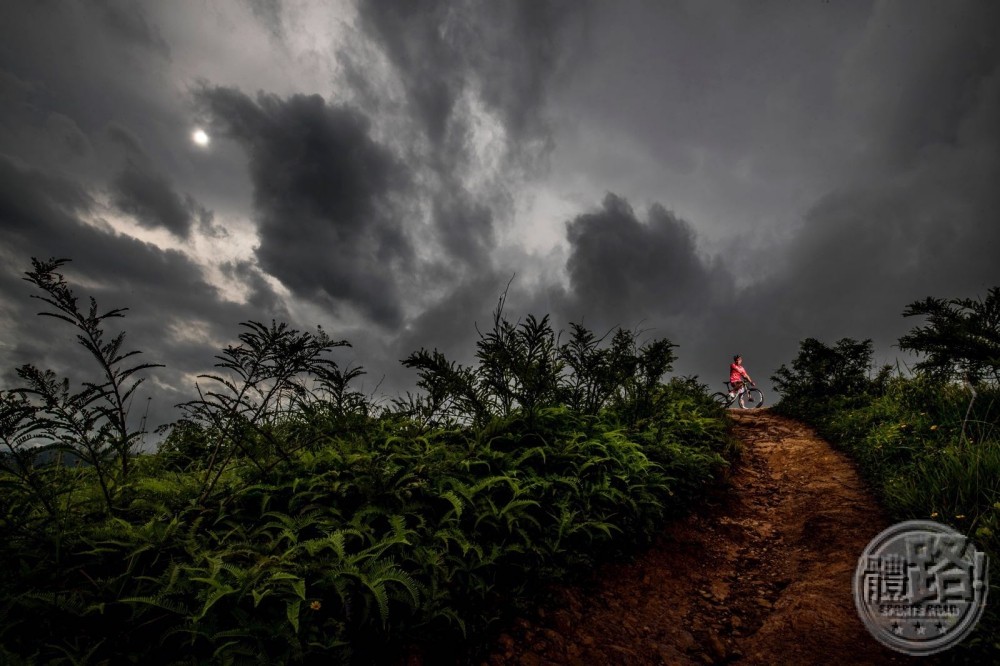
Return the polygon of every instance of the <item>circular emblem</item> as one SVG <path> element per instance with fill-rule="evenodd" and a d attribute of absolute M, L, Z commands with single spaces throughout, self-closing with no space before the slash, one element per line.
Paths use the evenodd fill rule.
<path fill-rule="evenodd" d="M 853 593 L 858 613 L 871 634 L 886 646 L 910 655 L 929 655 L 946 649 L 962 640 L 975 626 L 985 606 L 988 584 L 988 562 L 985 553 L 976 550 L 965 536 L 948 526 L 928 520 L 912 520 L 895 524 L 872 539 L 860 557 L 853 581 Z"/>

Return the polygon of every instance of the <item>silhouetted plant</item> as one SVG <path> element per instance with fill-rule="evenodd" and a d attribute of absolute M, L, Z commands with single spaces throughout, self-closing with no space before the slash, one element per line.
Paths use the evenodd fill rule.
<path fill-rule="evenodd" d="M 101 379 L 93 382 L 85 381 L 79 391 L 71 392 L 69 379 L 59 379 L 52 371 L 39 369 L 28 363 L 16 370 L 27 385 L 15 391 L 32 402 L 27 428 L 19 433 L 4 433 L 16 448 L 48 441 L 52 449 L 73 454 L 92 468 L 100 486 L 106 509 L 113 510 L 115 482 L 127 479 L 136 445 L 144 432 L 129 426 L 129 407 L 133 394 L 145 379 L 134 376 L 139 372 L 163 364 L 145 363 L 130 365 L 125 361 L 142 352 L 123 351 L 124 331 L 107 340 L 103 326 L 107 320 L 123 317 L 128 308 L 117 308 L 100 313 L 95 299 L 91 298 L 89 310 L 81 311 L 77 298 L 58 269 L 69 260 L 63 259 L 38 260 L 32 257 L 33 270 L 26 273 L 26 280 L 40 289 L 44 295 L 31 295 L 52 307 L 38 314 L 65 322 L 77 329 L 77 339 L 99 366 Z"/>
<path fill-rule="evenodd" d="M 406 403 L 397 400 L 397 408 L 402 408 L 429 425 L 460 423 L 467 424 L 484 422 L 492 414 L 480 385 L 478 374 L 475 370 L 450 361 L 438 350 L 420 349 L 401 361 L 404 367 L 418 369 L 417 387 L 425 391 L 423 399 L 410 397 Z"/>
<path fill-rule="evenodd" d="M 914 351 L 926 356 L 916 364 L 917 369 L 944 379 L 967 378 L 972 382 L 985 381 L 1000 386 L 1000 286 L 989 289 L 985 299 L 956 298 L 952 299 L 929 298 L 909 304 L 902 313 L 904 317 L 926 317 L 928 324 L 916 327 L 898 340 L 900 349 Z"/>
<path fill-rule="evenodd" d="M 676 357 L 673 352 L 675 345 L 665 339 L 658 339 L 641 345 L 638 343 L 639 333 L 620 329 L 616 333 L 611 346 L 611 363 L 615 370 L 613 375 L 614 391 L 611 405 L 619 415 L 631 426 L 636 425 L 640 419 L 651 417 L 655 410 L 656 389 L 659 385 L 663 375 L 672 369 L 672 364 Z"/>
<path fill-rule="evenodd" d="M 799 354 L 792 360 L 790 368 L 782 364 L 771 378 L 777 391 L 782 395 L 780 409 L 801 415 L 814 414 L 826 410 L 833 401 L 857 400 L 885 382 L 885 372 L 880 372 L 873 381 L 871 376 L 873 348 L 871 339 L 860 341 L 845 337 L 833 345 L 827 345 L 813 338 L 808 338 L 800 342 Z"/>
<path fill-rule="evenodd" d="M 477 366 L 468 367 L 449 361 L 440 351 L 421 349 L 402 361 L 405 367 L 418 369 L 418 387 L 427 392 L 423 399 L 410 397 L 408 403 L 397 401 L 397 409 L 440 416 L 444 423 L 462 423 L 481 426 L 492 418 L 505 418 L 517 411 L 531 420 L 539 410 L 564 403 L 591 415 L 611 406 L 629 425 L 652 413 L 654 390 L 675 359 L 672 343 L 663 338 L 639 345 L 639 333 L 617 328 L 608 347 L 600 347 L 603 340 L 579 324 L 572 324 L 569 342 L 559 345 L 547 315 L 539 319 L 530 314 L 523 322 L 512 323 L 503 316 L 504 300 L 502 296 L 492 316 L 493 327 L 477 341 Z M 425 421 L 436 422 L 433 418 L 425 415 Z"/>
<path fill-rule="evenodd" d="M 564 365 L 570 369 L 563 383 L 562 399 L 575 410 L 591 414 L 595 413 L 605 404 L 611 393 L 614 383 L 612 377 L 613 368 L 609 358 L 611 351 L 600 346 L 607 335 L 597 338 L 593 332 L 577 323 L 570 323 L 570 340 L 559 347 L 559 355 Z"/>
<path fill-rule="evenodd" d="M 372 416 L 373 405 L 370 399 L 361 392 L 354 389 L 350 386 L 351 382 L 367 373 L 361 366 L 348 367 L 342 370 L 335 364 L 317 367 L 314 372 L 319 386 L 313 395 L 321 399 L 312 402 L 321 401 L 335 417 L 344 417 L 352 415 Z"/>
<path fill-rule="evenodd" d="M 478 340 L 476 357 L 479 361 L 479 381 L 494 414 L 502 417 L 511 413 L 516 407 L 532 415 L 539 408 L 552 405 L 558 401 L 561 371 L 563 364 L 556 351 L 556 340 L 547 315 L 540 320 L 529 314 L 524 322 L 514 325 L 503 317 L 505 293 L 493 313 L 493 328 Z"/>
<path fill-rule="evenodd" d="M 204 391 L 198 386 L 199 398 L 180 405 L 191 420 L 211 430 L 214 441 L 204 469 L 204 487 L 200 500 L 207 498 L 235 455 L 239 453 L 261 470 L 271 466 L 275 457 L 287 460 L 290 453 L 301 445 L 284 442 L 275 434 L 275 429 L 292 416 L 308 392 L 305 382 L 310 378 L 335 378 L 336 362 L 323 356 L 335 348 L 350 345 L 345 341 L 333 341 L 319 328 L 316 333 L 300 332 L 274 320 L 269 327 L 250 320 L 240 325 L 248 329 L 239 335 L 240 346 L 228 345 L 217 359 L 216 367 L 229 371 L 228 376 L 220 374 L 199 374 L 219 386 L 217 390 Z"/>
<path fill-rule="evenodd" d="M 0 473 L 8 475 L 11 480 L 1 484 L 6 500 L 6 509 L 0 517 L 0 523 L 7 538 L 30 531 L 34 519 L 59 520 L 62 513 L 57 505 L 60 497 L 72 489 L 68 475 L 60 473 L 57 465 L 43 459 L 51 453 L 51 448 L 32 441 L 44 431 L 45 423 L 38 418 L 39 407 L 35 405 L 22 393 L 15 391 L 2 391 L 0 395 L 0 441 L 6 451 L 0 452 Z M 41 506 L 45 516 L 37 516 L 35 509 Z"/>

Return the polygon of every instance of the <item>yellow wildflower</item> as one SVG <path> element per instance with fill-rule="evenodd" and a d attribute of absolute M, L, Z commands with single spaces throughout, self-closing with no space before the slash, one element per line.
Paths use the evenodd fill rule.
<path fill-rule="evenodd" d="M 938 426 L 936 425 L 931 425 L 930 428 L 931 431 L 934 431 L 938 429 Z"/>
<path fill-rule="evenodd" d="M 311 601 L 310 607 L 312 610 L 317 611 L 321 609 L 321 602 L 317 600 L 312 602 Z"/>
<path fill-rule="evenodd" d="M 965 519 L 966 516 L 963 514 L 957 514 L 955 517 L 956 520 L 961 520 Z"/>
<path fill-rule="evenodd" d="M 934 511 L 935 512 L 931 512 L 930 516 L 931 518 L 935 518 L 939 516 L 938 512 Z"/>

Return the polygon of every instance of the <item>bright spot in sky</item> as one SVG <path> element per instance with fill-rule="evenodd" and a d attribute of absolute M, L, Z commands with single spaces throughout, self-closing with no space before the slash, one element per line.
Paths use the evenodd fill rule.
<path fill-rule="evenodd" d="M 200 146 L 207 146 L 209 142 L 209 137 L 205 131 L 201 129 L 197 129 L 192 133 L 192 138 L 195 143 Z"/>

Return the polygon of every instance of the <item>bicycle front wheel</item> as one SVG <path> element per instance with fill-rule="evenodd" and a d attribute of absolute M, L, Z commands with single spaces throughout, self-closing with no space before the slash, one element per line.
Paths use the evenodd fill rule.
<path fill-rule="evenodd" d="M 741 408 L 758 408 L 762 406 L 764 401 L 763 394 L 759 389 L 751 388 L 739 396 L 739 403 Z"/>

